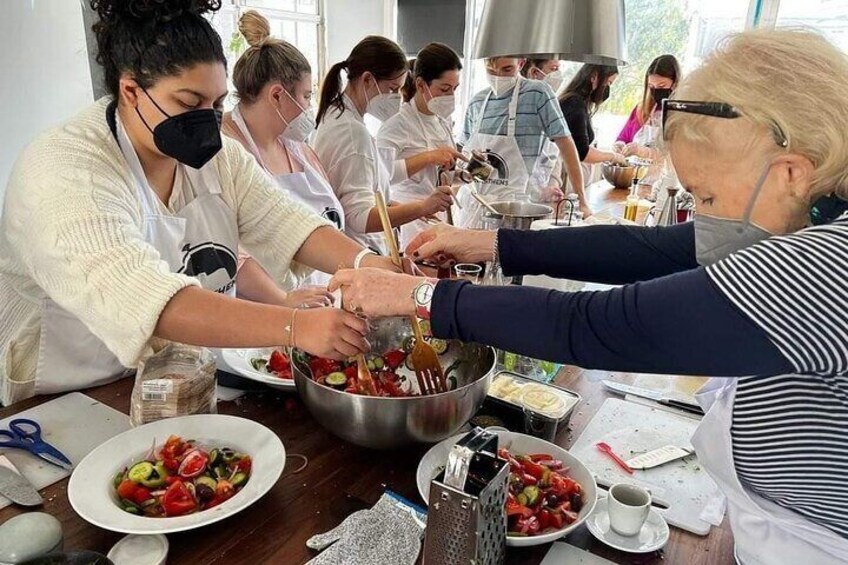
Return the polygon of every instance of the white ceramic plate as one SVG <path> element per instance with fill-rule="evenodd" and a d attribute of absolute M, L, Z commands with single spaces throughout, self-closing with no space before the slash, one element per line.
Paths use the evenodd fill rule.
<path fill-rule="evenodd" d="M 633 553 L 646 553 L 658 550 L 665 546 L 669 538 L 670 533 L 669 528 L 665 520 L 656 510 L 652 508 L 640 532 L 633 536 L 623 536 L 613 531 L 610 526 L 608 507 L 608 500 L 604 498 L 598 501 L 594 512 L 586 522 L 588 528 L 592 535 L 605 544 L 622 551 Z"/>
<path fill-rule="evenodd" d="M 534 536 L 507 536 L 507 545 L 518 547 L 534 546 L 549 543 L 567 534 L 576 528 L 588 518 L 595 507 L 597 496 L 597 487 L 594 477 L 585 465 L 563 448 L 541 439 L 527 435 L 498 429 L 493 431 L 499 435 L 499 446 L 504 447 L 516 454 L 528 454 L 547 453 L 560 460 L 569 468 L 569 475 L 582 485 L 584 493 L 584 505 L 578 515 L 577 521 L 560 530 Z M 465 435 L 461 434 L 447 439 L 432 447 L 424 456 L 418 466 L 416 479 L 419 493 L 427 505 L 431 480 L 439 474 L 446 463 L 451 447 Z"/>
<path fill-rule="evenodd" d="M 158 421 L 129 430 L 100 445 L 79 463 L 72 474 L 68 487 L 69 500 L 75 511 L 85 520 L 107 530 L 131 534 L 163 534 L 194 529 L 225 519 L 248 507 L 269 491 L 281 476 L 285 462 L 285 449 L 277 435 L 266 427 L 247 419 L 223 415 L 194 415 Z M 171 434 L 193 439 L 215 446 L 229 446 L 252 457 L 253 465 L 250 479 L 244 488 L 232 498 L 212 509 L 184 516 L 164 518 L 145 517 L 127 513 L 118 506 L 112 482 L 117 473 L 146 454 L 155 438 L 157 445 L 164 443 Z"/>
<path fill-rule="evenodd" d="M 294 379 L 282 379 L 267 372 L 257 371 L 250 363 L 251 359 L 259 357 L 268 358 L 275 348 L 255 348 L 251 349 L 225 349 L 221 350 L 221 359 L 228 365 L 232 372 L 251 380 L 265 384 L 273 388 L 285 390 L 296 390 Z"/>

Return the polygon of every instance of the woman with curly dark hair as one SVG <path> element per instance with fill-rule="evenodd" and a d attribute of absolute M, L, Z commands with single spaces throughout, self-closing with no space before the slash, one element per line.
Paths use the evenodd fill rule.
<path fill-rule="evenodd" d="M 368 349 L 365 322 L 338 309 L 299 310 L 235 299 L 237 249 L 240 244 L 278 280 L 289 269 L 311 268 L 332 273 L 341 265 L 389 265 L 388 261 L 371 254 L 277 187 L 239 143 L 220 137 L 221 107 L 227 92 L 227 69 L 221 39 L 203 16 L 220 8 L 220 0 L 92 0 L 91 5 L 100 18 L 94 27 L 108 95 L 63 125 L 40 136 L 21 154 L 10 175 L 0 233 L 0 402 L 7 404 L 37 394 L 58 392 L 102 384 L 126 374 L 149 349 L 152 337 L 209 347 L 252 347 L 294 345 L 318 355 L 343 358 Z"/>

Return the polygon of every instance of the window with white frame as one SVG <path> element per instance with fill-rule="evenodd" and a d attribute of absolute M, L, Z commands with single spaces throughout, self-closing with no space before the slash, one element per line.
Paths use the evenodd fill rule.
<path fill-rule="evenodd" d="M 242 13 L 248 10 L 255 10 L 268 19 L 272 36 L 287 41 L 297 47 L 304 55 L 312 67 L 313 83 L 317 84 L 325 71 L 325 48 L 322 0 L 223 0 L 221 9 L 210 17 L 211 23 L 221 37 L 228 62 L 228 67 L 230 76 L 238 58 L 248 46 L 245 40 L 238 31 L 238 20 Z M 236 101 L 232 95 L 225 101 L 225 107 L 230 110 Z M 230 83 L 230 91 L 234 90 Z"/>

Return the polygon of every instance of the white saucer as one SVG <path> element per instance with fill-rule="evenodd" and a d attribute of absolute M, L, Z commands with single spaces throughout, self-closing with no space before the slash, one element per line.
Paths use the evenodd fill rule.
<path fill-rule="evenodd" d="M 665 520 L 656 510 L 652 508 L 640 532 L 633 536 L 622 536 L 611 530 L 608 509 L 608 500 L 599 498 L 593 513 L 586 521 L 586 525 L 594 537 L 613 548 L 630 553 L 647 553 L 661 549 L 667 543 L 670 533 L 669 528 Z"/>

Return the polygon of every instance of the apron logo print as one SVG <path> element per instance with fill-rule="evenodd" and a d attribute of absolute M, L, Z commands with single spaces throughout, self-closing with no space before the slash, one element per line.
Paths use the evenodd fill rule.
<path fill-rule="evenodd" d="M 342 228 L 341 216 L 337 210 L 326 206 L 322 214 L 322 217 L 335 224 L 340 231 Z"/>
<path fill-rule="evenodd" d="M 507 186 L 508 184 L 510 175 L 508 166 L 505 159 L 497 153 L 487 149 L 487 161 L 497 172 L 497 178 L 488 180 L 492 184 Z"/>
<path fill-rule="evenodd" d="M 213 242 L 205 242 L 193 247 L 187 243 L 182 249 L 184 254 L 181 268 L 176 272 L 200 279 L 202 287 L 221 293 L 227 293 L 233 286 L 237 271 L 237 258 L 234 252 L 226 246 Z"/>

